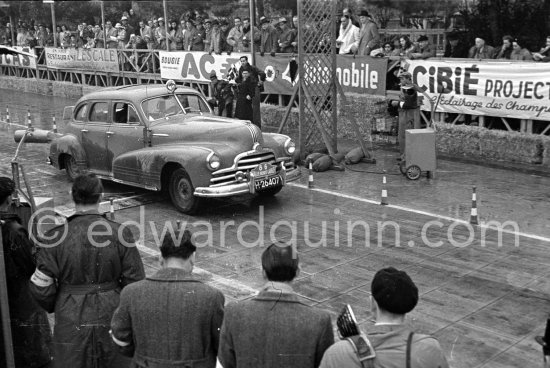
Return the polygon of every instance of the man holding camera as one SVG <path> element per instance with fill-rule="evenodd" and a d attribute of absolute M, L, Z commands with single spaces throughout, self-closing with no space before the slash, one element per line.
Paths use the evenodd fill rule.
<path fill-rule="evenodd" d="M 414 309 L 418 301 L 418 288 L 406 272 L 390 267 L 378 271 L 374 276 L 371 286 L 371 310 L 376 319 L 375 326 L 363 337 L 369 341 L 368 348 L 357 350 L 355 345 L 347 339 L 338 342 L 329 348 L 324 355 L 320 368 L 356 368 L 448 368 L 449 366 L 438 341 L 434 337 L 414 333 L 405 324 L 405 315 Z M 364 357 L 359 355 L 368 350 L 368 355 Z"/>

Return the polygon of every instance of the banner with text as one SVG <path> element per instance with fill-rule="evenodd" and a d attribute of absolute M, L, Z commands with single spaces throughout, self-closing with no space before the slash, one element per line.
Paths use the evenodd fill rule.
<path fill-rule="evenodd" d="M 212 55 L 201 52 L 166 52 L 160 51 L 160 60 L 161 78 L 166 79 L 206 82 L 210 82 L 210 72 L 215 71 L 219 79 L 226 78 L 233 65 L 237 70 L 240 66 L 239 58 L 243 55 L 248 56 L 250 61 L 250 54 Z M 385 95 L 387 59 L 364 57 L 351 57 L 337 55 L 337 76 L 345 92 Z M 264 86 L 265 93 L 282 94 L 290 95 L 298 81 L 298 65 L 295 59 L 287 56 L 263 56 L 256 55 L 256 66 L 266 73 L 266 82 Z M 306 71 L 317 68 L 321 68 L 322 62 L 318 65 L 313 61 L 304 66 Z M 313 75 L 330 77 L 328 73 L 309 73 Z M 330 79 L 313 82 L 328 83 Z"/>
<path fill-rule="evenodd" d="M 404 66 L 412 75 L 413 81 L 428 94 L 437 107 L 438 112 L 458 113 L 516 118 L 521 119 L 550 120 L 550 63 L 520 62 L 490 62 L 474 61 L 470 62 L 454 61 L 407 60 Z M 430 110 L 429 101 L 423 101 L 422 109 Z"/>
<path fill-rule="evenodd" d="M 21 54 L 15 55 L 4 54 L 0 54 L 0 65 L 13 66 L 25 67 L 30 68 L 36 68 L 36 58 L 26 55 Z M 35 55 L 35 51 L 29 47 L 14 46 L 10 48 L 17 50 L 25 52 L 30 54 Z"/>
<path fill-rule="evenodd" d="M 250 61 L 250 54 L 231 53 L 231 55 L 225 55 L 210 54 L 203 52 L 173 52 L 159 51 L 161 78 L 166 79 L 172 79 L 178 81 L 187 81 L 210 82 L 210 72 L 215 71 L 219 80 L 220 79 L 226 78 L 231 71 L 232 67 L 239 68 L 241 64 L 239 60 L 241 56 L 247 56 Z"/>
<path fill-rule="evenodd" d="M 85 49 L 68 49 L 50 48 L 45 48 L 46 60 L 47 67 L 70 68 L 108 72 L 119 72 L 119 62 L 116 49 L 105 49 L 101 48 Z"/>

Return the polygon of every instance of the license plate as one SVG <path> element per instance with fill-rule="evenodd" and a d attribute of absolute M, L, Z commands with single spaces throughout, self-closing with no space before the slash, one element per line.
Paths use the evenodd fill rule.
<path fill-rule="evenodd" d="M 251 170 L 251 174 L 253 174 L 256 178 L 263 177 L 271 176 L 275 174 L 276 172 L 277 167 L 276 166 L 269 163 L 262 163 L 257 166 L 253 169 Z"/>
<path fill-rule="evenodd" d="M 272 177 L 263 179 L 256 179 L 254 182 L 254 186 L 256 191 L 259 191 L 267 189 L 274 187 L 279 186 L 281 182 L 281 180 L 280 176 L 276 176 Z"/>

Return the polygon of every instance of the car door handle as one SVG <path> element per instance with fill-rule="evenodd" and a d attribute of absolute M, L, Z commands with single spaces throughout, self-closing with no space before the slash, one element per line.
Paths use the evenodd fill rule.
<path fill-rule="evenodd" d="M 86 133 L 90 131 L 86 129 L 81 129 L 82 134 L 83 133 Z"/>

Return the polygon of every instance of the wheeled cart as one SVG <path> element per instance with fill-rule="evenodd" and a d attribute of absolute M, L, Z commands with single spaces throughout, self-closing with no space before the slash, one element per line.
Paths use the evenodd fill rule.
<path fill-rule="evenodd" d="M 435 178 L 436 162 L 435 133 L 434 129 L 428 128 L 426 129 L 412 129 L 406 130 L 405 137 L 406 146 L 405 149 L 405 160 L 400 163 L 400 170 L 409 180 L 416 180 L 420 178 L 422 172 L 426 172 L 428 178 Z"/>

